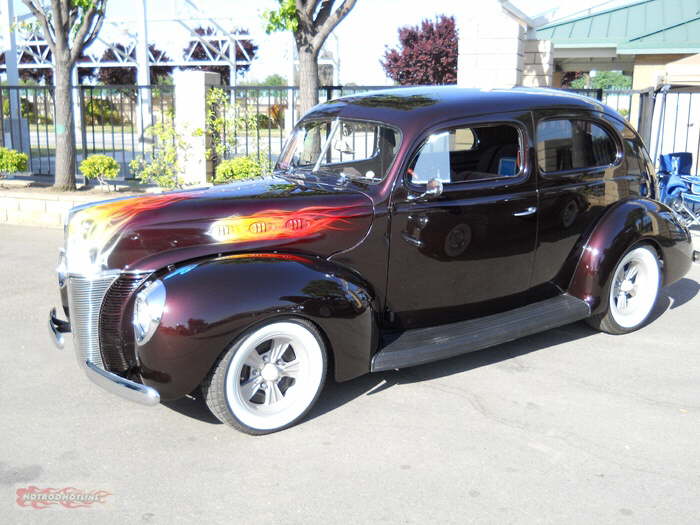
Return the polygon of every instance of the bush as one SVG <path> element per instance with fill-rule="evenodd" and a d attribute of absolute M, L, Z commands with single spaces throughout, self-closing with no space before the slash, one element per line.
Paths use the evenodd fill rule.
<path fill-rule="evenodd" d="M 88 157 L 81 162 L 79 168 L 81 173 L 88 179 L 97 179 L 101 185 L 107 185 L 107 179 L 112 179 L 116 178 L 120 171 L 120 167 L 116 160 L 108 156 L 99 154 L 95 154 Z"/>
<path fill-rule="evenodd" d="M 233 181 L 244 180 L 261 176 L 266 169 L 266 163 L 253 156 L 242 156 L 222 161 L 216 168 L 214 182 L 217 183 L 225 183 Z"/>
<path fill-rule="evenodd" d="M 7 174 L 28 171 L 28 155 L 24 153 L 2 147 L 0 147 L 0 173 Z"/>
<path fill-rule="evenodd" d="M 84 120 L 87 125 L 120 125 L 129 124 L 128 120 L 117 105 L 110 98 L 99 98 L 95 97 L 90 99 L 85 105 Z"/>
<path fill-rule="evenodd" d="M 156 124 L 146 130 L 145 134 L 153 138 L 156 149 L 150 157 L 139 156 L 131 161 L 129 165 L 132 172 L 142 183 L 152 183 L 166 189 L 182 188 L 184 182 L 183 175 L 190 146 L 181 133 L 177 132 L 169 117 L 167 121 Z M 178 158 L 178 149 L 182 154 Z"/>
<path fill-rule="evenodd" d="M 257 127 L 260 129 L 265 129 L 265 130 L 273 128 L 273 122 L 271 118 L 267 115 L 263 114 L 257 114 L 256 119 Z"/>

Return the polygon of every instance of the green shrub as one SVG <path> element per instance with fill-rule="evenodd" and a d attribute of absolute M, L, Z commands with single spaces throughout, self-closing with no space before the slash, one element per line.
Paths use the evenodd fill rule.
<path fill-rule="evenodd" d="M 107 185 L 107 180 L 116 178 L 120 171 L 120 167 L 116 160 L 106 155 L 96 154 L 88 157 L 81 162 L 79 168 L 81 173 L 88 179 L 97 179 L 101 185 Z"/>
<path fill-rule="evenodd" d="M 257 127 L 260 129 L 265 129 L 265 130 L 273 128 L 273 122 L 271 118 L 267 115 L 261 113 L 256 115 Z"/>
<path fill-rule="evenodd" d="M 85 105 L 84 120 L 87 125 L 118 125 L 129 124 L 128 120 L 117 105 L 111 99 L 105 98 L 96 98 L 89 99 Z"/>
<path fill-rule="evenodd" d="M 164 189 L 182 188 L 184 181 L 183 177 L 184 173 L 183 165 L 185 165 L 190 146 L 183 136 L 175 128 L 170 119 L 164 122 L 155 124 L 146 130 L 145 134 L 153 139 L 156 149 L 150 157 L 139 156 L 130 162 L 129 166 L 133 174 L 144 183 L 153 183 Z M 178 149 L 181 154 L 178 158 Z"/>
<path fill-rule="evenodd" d="M 2 147 L 0 147 L 0 173 L 7 174 L 28 171 L 28 155 L 24 153 Z"/>
<path fill-rule="evenodd" d="M 217 183 L 225 183 L 233 181 L 244 180 L 261 176 L 267 170 L 266 162 L 254 156 L 242 156 L 222 161 L 216 168 L 214 182 Z"/>

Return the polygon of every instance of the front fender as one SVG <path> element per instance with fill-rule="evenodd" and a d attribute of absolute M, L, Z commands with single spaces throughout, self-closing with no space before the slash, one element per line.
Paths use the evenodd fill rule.
<path fill-rule="evenodd" d="M 646 242 L 654 246 L 658 252 L 663 263 L 662 275 L 664 287 L 682 278 L 690 269 L 692 262 L 692 240 L 689 231 L 679 223 L 674 213 L 666 206 L 656 201 L 641 198 L 622 201 L 609 209 L 603 216 L 593 230 L 583 248 L 568 288 L 568 293 L 589 303 L 593 314 L 600 313 L 605 307 L 604 301 L 605 291 L 617 263 L 627 250 L 639 243 Z"/>
<path fill-rule="evenodd" d="M 374 297 L 368 285 L 348 270 L 321 258 L 269 253 L 224 256 L 181 266 L 161 277 L 166 289 L 166 307 L 159 328 L 147 343 L 136 348 L 143 383 L 158 389 L 163 399 L 174 399 L 193 391 L 202 381 L 220 355 L 244 332 L 255 325 L 279 316 L 295 316 L 309 320 L 317 325 L 327 338 L 328 349 L 333 354 L 336 379 L 340 381 L 350 379 L 368 372 L 371 353 L 376 347 L 378 338 L 374 313 Z"/>

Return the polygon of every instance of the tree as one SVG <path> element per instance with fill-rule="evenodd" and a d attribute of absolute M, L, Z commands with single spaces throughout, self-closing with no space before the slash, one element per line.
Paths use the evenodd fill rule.
<path fill-rule="evenodd" d="M 101 67 L 97 76 L 99 82 L 106 85 L 135 85 L 137 80 L 137 68 L 132 66 L 116 66 L 114 67 Z M 113 43 L 104 52 L 100 60 L 102 62 L 114 62 L 121 58 L 136 62 L 136 49 L 129 50 L 121 44 L 117 43 Z M 150 65 L 150 72 L 151 84 L 162 83 L 163 77 L 167 77 L 173 72 L 173 67 L 165 65 Z M 165 52 L 159 49 L 151 43 L 148 47 L 149 55 L 158 61 L 167 61 L 170 59 Z"/>
<path fill-rule="evenodd" d="M 268 76 L 262 81 L 262 85 L 269 86 L 286 86 L 287 82 L 286 78 L 279 74 L 273 74 Z"/>
<path fill-rule="evenodd" d="M 193 37 L 183 51 L 183 58 L 197 60 L 210 60 L 218 55 L 222 55 L 232 61 L 245 60 L 247 55 L 251 60 L 255 57 L 258 47 L 251 39 L 239 39 L 238 43 L 245 50 L 245 54 L 237 44 L 234 56 L 223 46 L 229 38 L 223 35 L 217 37 L 217 33 L 213 27 L 198 27 L 193 31 L 207 42 L 208 46 L 204 45 L 200 39 Z M 189 66 L 182 68 L 215 72 L 220 74 L 223 83 L 228 85 L 230 81 L 230 65 Z M 241 73 L 249 70 L 250 64 L 236 64 L 235 69 L 236 73 Z M 241 34 L 247 34 L 247 30 L 236 29 L 232 31 Z"/>
<path fill-rule="evenodd" d="M 288 30 L 293 33 L 299 58 L 300 111 L 302 115 L 319 103 L 319 72 L 318 59 L 319 53 L 326 40 L 335 27 L 345 18 L 355 5 L 357 0 L 342 0 L 335 10 L 336 0 L 278 0 L 280 5 L 278 9 L 265 11 L 263 16 L 267 23 L 266 28 L 267 33 Z"/>
<path fill-rule="evenodd" d="M 569 84 L 573 89 L 585 89 L 590 78 L 590 89 L 630 89 L 632 85 L 631 77 L 627 76 L 620 72 L 612 71 L 599 71 L 593 76 L 589 77 L 583 73 L 576 79 Z"/>
<path fill-rule="evenodd" d="M 71 83 L 71 74 L 77 62 L 83 53 L 96 39 L 104 20 L 106 4 L 107 0 L 51 0 L 49 9 L 44 7 L 41 0 L 22 0 L 39 22 L 44 38 L 50 47 L 54 63 L 55 87 L 55 124 L 56 146 L 55 175 L 54 188 L 61 190 L 74 190 L 76 169 L 75 132 Z"/>
<path fill-rule="evenodd" d="M 136 82 L 136 68 L 131 66 L 117 66 L 113 67 L 101 67 L 97 75 L 97 79 L 101 84 L 110 85 L 134 85 Z M 124 45 L 117 43 L 112 43 L 103 53 L 100 62 L 114 62 L 126 60 L 135 61 L 135 49 L 128 50 Z"/>
<path fill-rule="evenodd" d="M 454 17 L 448 17 L 441 14 L 435 21 L 423 20 L 419 26 L 406 26 L 399 29 L 399 48 L 391 49 L 387 48 L 381 64 L 389 77 L 401 85 L 430 85 L 453 84 L 457 83 L 457 60 L 458 54 L 457 45 L 458 39 Z"/>

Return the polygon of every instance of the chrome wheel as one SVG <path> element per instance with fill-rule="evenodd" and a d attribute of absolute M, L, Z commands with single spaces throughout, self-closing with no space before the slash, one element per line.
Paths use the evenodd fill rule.
<path fill-rule="evenodd" d="M 274 430 L 288 425 L 304 414 L 315 400 L 325 377 L 325 355 L 318 337 L 310 330 L 301 324 L 292 321 L 272 323 L 256 330 L 239 343 L 226 371 L 225 386 L 226 403 L 233 416 L 243 424 L 255 430 Z"/>
<path fill-rule="evenodd" d="M 613 320 L 621 327 L 627 329 L 634 328 L 642 324 L 647 318 L 655 304 L 660 284 L 660 272 L 656 254 L 651 248 L 645 246 L 634 249 L 625 255 L 616 268 L 611 286 L 609 302 L 610 310 Z"/>

